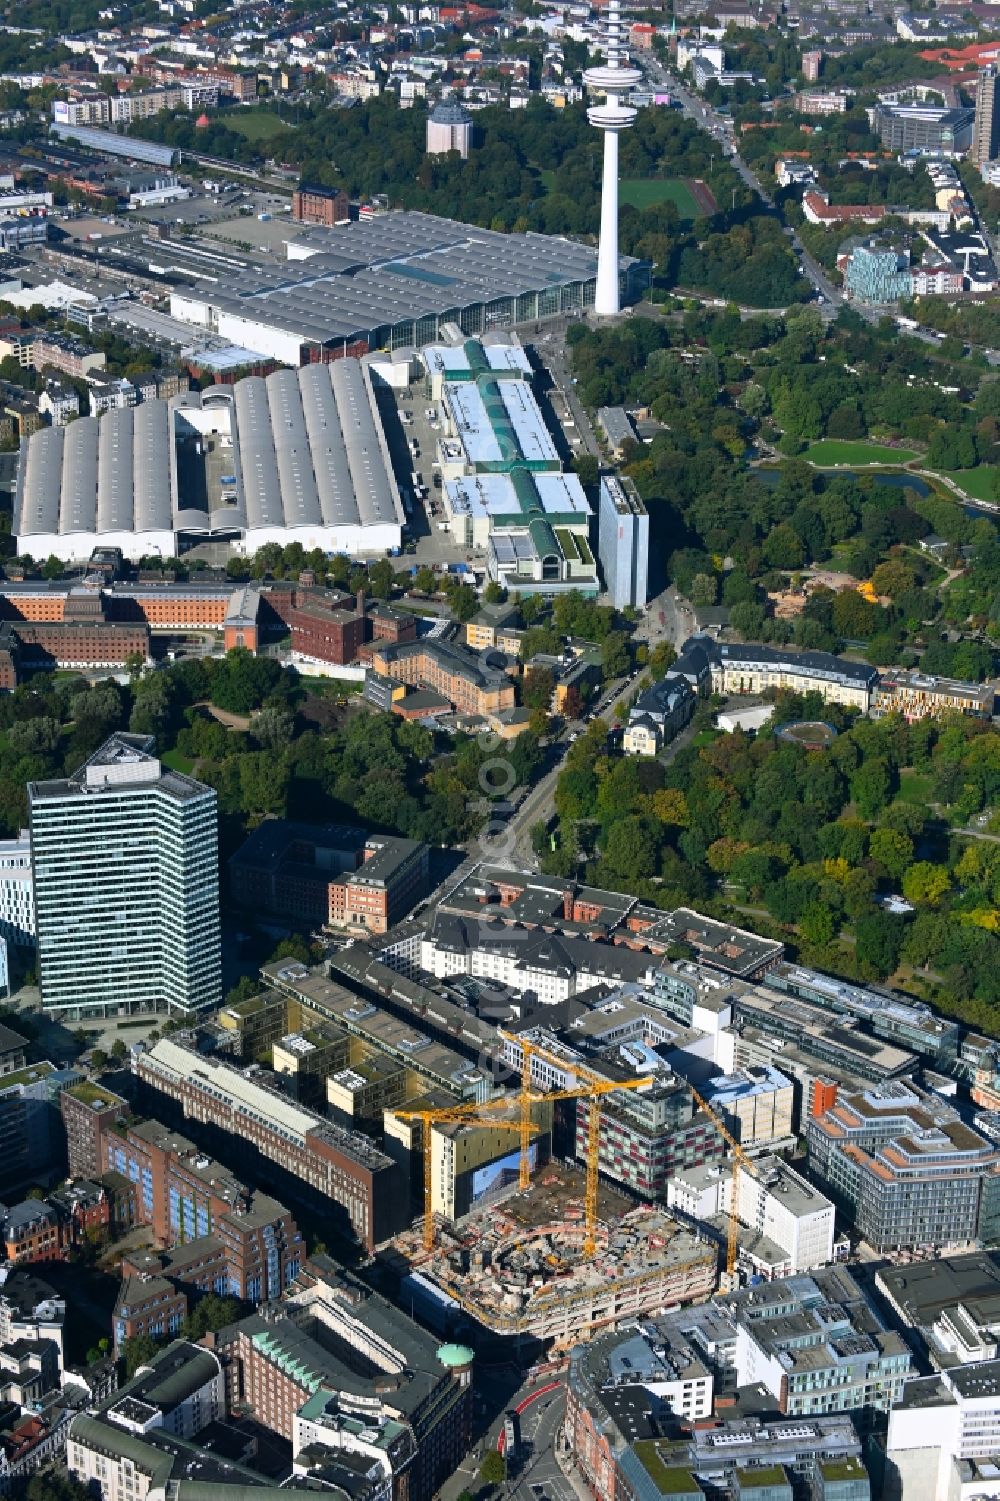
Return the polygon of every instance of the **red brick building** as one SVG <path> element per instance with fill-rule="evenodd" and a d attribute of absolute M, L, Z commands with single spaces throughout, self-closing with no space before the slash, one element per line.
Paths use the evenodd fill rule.
<path fill-rule="evenodd" d="M 401 1166 L 368 1139 L 340 1128 L 269 1087 L 266 1080 L 218 1059 L 197 1054 L 172 1038 L 164 1038 L 136 1058 L 134 1068 L 137 1087 L 160 1108 L 171 1110 L 196 1137 L 225 1143 L 226 1154 L 250 1181 L 267 1184 L 289 1201 L 322 1213 L 331 1235 L 353 1240 L 370 1252 L 408 1223 L 408 1207 Z"/>
<path fill-rule="evenodd" d="M 260 825 L 229 861 L 230 888 L 234 903 L 249 910 L 294 918 L 305 923 L 355 927 L 381 934 L 402 918 L 429 889 L 429 854 L 426 846 L 415 841 L 377 835 L 338 825 L 314 826 L 270 818 Z"/>
<path fill-rule="evenodd" d="M 338 597 L 324 596 L 320 591 L 297 590 L 285 617 L 290 632 L 293 652 L 325 662 L 342 666 L 355 660 L 361 647 L 368 638 L 368 624 L 366 616 L 364 594 L 360 592 L 353 606 L 341 604 Z"/>
<path fill-rule="evenodd" d="M 129 1115 L 129 1108 L 125 1100 L 111 1091 L 90 1082 L 83 1082 L 62 1091 L 58 1099 L 67 1141 L 69 1175 L 73 1178 L 94 1179 L 103 1172 L 102 1137 L 120 1120 Z"/>
<path fill-rule="evenodd" d="M 292 216 L 294 221 L 331 227 L 348 221 L 350 217 L 350 206 L 348 196 L 341 190 L 328 188 L 319 184 L 303 183 L 292 194 Z"/>

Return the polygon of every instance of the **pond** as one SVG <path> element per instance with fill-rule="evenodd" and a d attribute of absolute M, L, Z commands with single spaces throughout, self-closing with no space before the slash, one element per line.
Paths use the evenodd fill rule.
<path fill-rule="evenodd" d="M 931 493 L 930 487 L 922 477 L 901 471 L 892 472 L 858 471 L 839 468 L 835 469 L 816 469 L 817 474 L 829 479 L 841 477 L 856 482 L 865 476 L 877 484 L 886 485 L 901 489 L 909 488 L 924 498 Z M 756 468 L 751 471 L 761 482 L 772 488 L 779 483 L 781 472 L 780 468 Z"/>

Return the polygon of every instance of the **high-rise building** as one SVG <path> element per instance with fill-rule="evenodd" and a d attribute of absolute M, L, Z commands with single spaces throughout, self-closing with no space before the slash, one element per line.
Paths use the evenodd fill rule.
<path fill-rule="evenodd" d="M 990 66 L 979 73 L 976 86 L 975 107 L 971 159 L 978 167 L 1000 156 L 1000 74 L 996 66 Z"/>
<path fill-rule="evenodd" d="M 221 973 L 216 792 L 164 766 L 155 755 L 150 737 L 115 734 L 69 778 L 28 784 L 39 966 L 43 1007 L 71 1019 L 156 1008 L 185 1013 L 220 1004 Z"/>
<path fill-rule="evenodd" d="M 23 829 L 16 838 L 0 841 L 0 935 L 10 944 L 21 947 L 32 947 L 35 939 L 34 904 L 32 884 L 30 836 Z"/>
<path fill-rule="evenodd" d="M 634 125 L 636 110 L 625 103 L 626 96 L 643 81 L 641 71 L 629 66 L 619 0 L 609 0 L 604 17 L 605 65 L 585 71 L 584 82 L 589 90 L 606 95 L 604 103 L 588 108 L 588 121 L 604 133 L 604 147 L 600 233 L 594 311 L 599 316 L 616 316 L 620 310 L 620 291 L 618 241 L 618 134 Z"/>
<path fill-rule="evenodd" d="M 648 585 L 649 516 L 632 479 L 609 475 L 601 478 L 599 521 L 599 551 L 606 589 L 615 608 L 644 607 L 647 601 Z"/>
<path fill-rule="evenodd" d="M 823 55 L 820 49 L 810 49 L 803 52 L 801 63 L 803 76 L 807 82 L 815 82 L 819 78 Z"/>

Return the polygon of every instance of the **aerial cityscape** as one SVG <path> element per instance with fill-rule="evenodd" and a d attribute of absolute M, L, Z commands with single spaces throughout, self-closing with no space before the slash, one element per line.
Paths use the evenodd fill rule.
<path fill-rule="evenodd" d="M 374 1501 L 1000 1501 L 1000 8 L 973 0 L 458 0 L 454 3 L 282 0 L 20 0 L 0 25 L 0 1501 L 261 1501 L 292 1490 Z"/>

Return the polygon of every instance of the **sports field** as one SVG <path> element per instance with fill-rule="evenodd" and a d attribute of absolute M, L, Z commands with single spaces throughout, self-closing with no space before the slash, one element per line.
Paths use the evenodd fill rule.
<path fill-rule="evenodd" d="M 863 441 L 824 439 L 810 445 L 803 456 L 809 462 L 820 467 L 827 466 L 854 465 L 861 466 L 879 464 L 905 464 L 917 458 L 918 454 L 912 450 Z"/>
<path fill-rule="evenodd" d="M 620 201 L 642 210 L 664 202 L 674 202 L 682 219 L 697 219 L 715 211 L 714 199 L 705 185 L 687 179 L 671 178 L 653 179 L 625 179 L 620 182 Z"/>
<path fill-rule="evenodd" d="M 240 110 L 227 110 L 224 115 L 218 117 L 218 123 L 241 135 L 250 142 L 255 142 L 273 137 L 285 130 L 291 130 L 295 127 L 283 121 L 272 110 Z"/>

